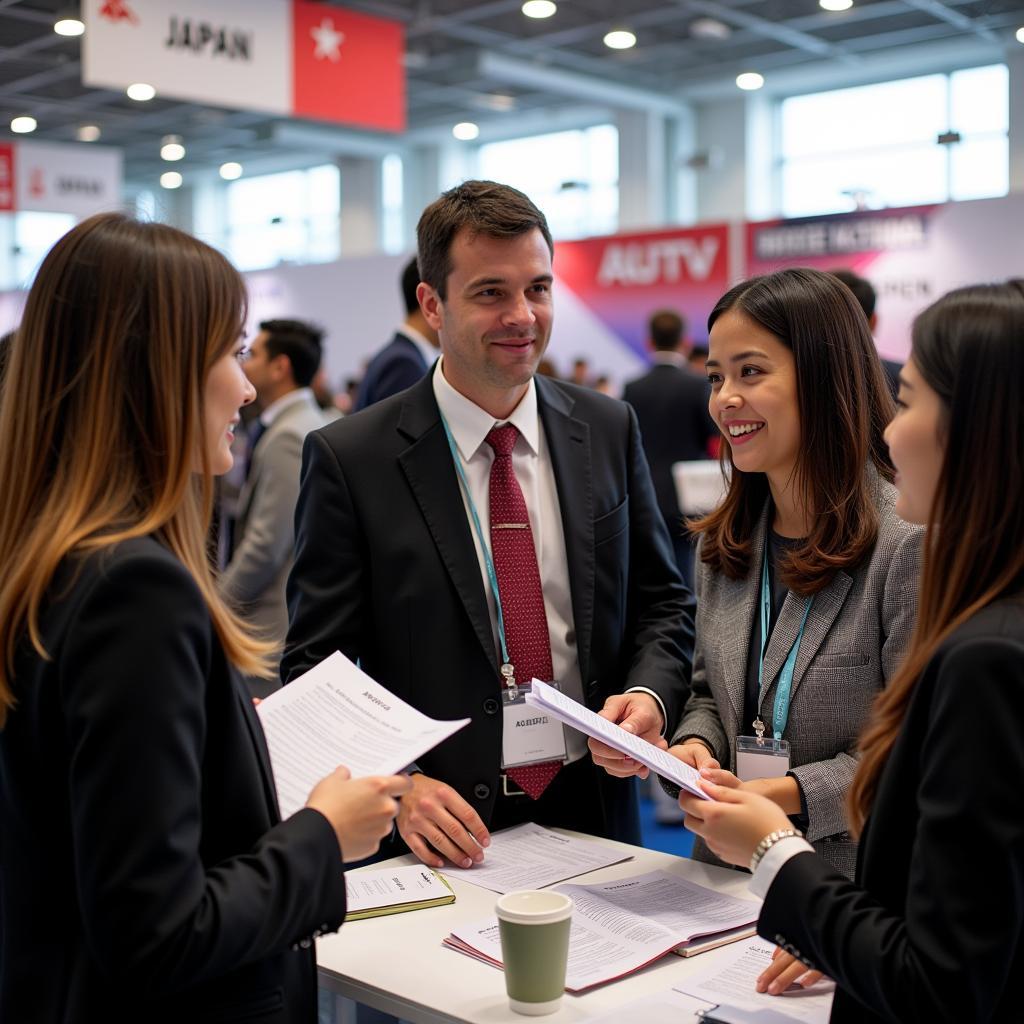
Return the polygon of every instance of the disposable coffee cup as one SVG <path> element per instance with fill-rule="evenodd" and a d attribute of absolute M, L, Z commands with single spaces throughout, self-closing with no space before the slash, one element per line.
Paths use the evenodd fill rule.
<path fill-rule="evenodd" d="M 502 895 L 496 903 L 506 987 L 512 1010 L 523 1015 L 539 1016 L 553 1013 L 558 1009 L 564 990 L 573 904 L 568 896 L 553 891 L 521 890 Z"/>

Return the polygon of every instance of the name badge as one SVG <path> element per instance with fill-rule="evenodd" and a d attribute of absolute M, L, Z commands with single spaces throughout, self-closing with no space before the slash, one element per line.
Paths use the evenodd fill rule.
<path fill-rule="evenodd" d="M 567 756 L 563 726 L 558 720 L 532 706 L 525 703 L 524 691 L 530 688 L 521 686 L 515 700 L 503 699 L 503 732 L 502 769 L 554 760 L 565 761 Z"/>
<path fill-rule="evenodd" d="M 738 736 L 736 750 L 736 775 L 743 782 L 755 779 L 784 777 L 790 769 L 790 746 L 788 741 L 769 737 Z"/>

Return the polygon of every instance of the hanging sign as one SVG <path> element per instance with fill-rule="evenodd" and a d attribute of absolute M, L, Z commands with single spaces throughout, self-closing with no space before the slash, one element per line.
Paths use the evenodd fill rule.
<path fill-rule="evenodd" d="M 0 145 L 0 210 L 69 213 L 79 217 L 119 207 L 122 200 L 122 156 L 119 150 L 102 147 L 53 143 L 19 142 Z"/>
<path fill-rule="evenodd" d="M 86 28 L 83 43 L 83 84 L 120 89 L 137 82 L 152 85 L 159 95 L 218 106 L 305 117 L 397 133 L 405 129 L 404 31 L 400 23 L 305 0 L 219 0 L 215 5 L 203 0 L 85 0 L 82 7 Z"/>

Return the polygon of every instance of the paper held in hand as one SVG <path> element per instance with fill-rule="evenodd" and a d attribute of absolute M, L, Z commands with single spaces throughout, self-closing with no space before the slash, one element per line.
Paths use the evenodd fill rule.
<path fill-rule="evenodd" d="M 379 685 L 338 651 L 295 680 L 262 701 L 257 710 L 267 741 L 282 819 L 302 809 L 314 785 L 341 765 L 349 769 L 353 778 L 397 773 L 469 723 L 470 719 L 439 721 L 427 717 Z"/>
<path fill-rule="evenodd" d="M 526 696 L 527 702 L 561 721 L 631 757 L 657 774 L 669 780 L 688 792 L 704 799 L 712 799 L 700 786 L 700 775 L 695 769 L 652 744 L 608 721 L 544 682 L 534 679 Z"/>

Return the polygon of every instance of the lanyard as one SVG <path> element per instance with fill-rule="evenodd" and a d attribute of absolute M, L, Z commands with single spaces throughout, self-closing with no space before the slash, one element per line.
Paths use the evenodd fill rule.
<path fill-rule="evenodd" d="M 459 479 L 463 490 L 484 559 L 486 571 L 495 603 L 498 634 L 502 659 L 501 674 L 508 689 L 508 696 L 512 701 L 518 698 L 518 689 L 514 676 L 514 668 L 510 661 L 507 648 L 498 580 L 494 564 L 475 503 L 473 499 L 457 447 L 444 414 L 439 413 Z"/>
<path fill-rule="evenodd" d="M 781 671 L 773 711 L 773 735 L 776 740 L 780 740 L 787 724 L 791 697 L 791 689 L 795 666 L 808 615 L 813 601 L 813 597 L 807 597 L 803 616 L 796 640 L 789 652 Z M 764 660 L 768 641 L 768 632 L 772 607 L 768 568 L 768 551 L 769 541 L 766 535 L 762 572 L 761 593 L 761 648 L 758 672 L 758 688 L 760 693 L 763 683 Z M 758 740 L 763 737 L 764 725 L 759 711 L 753 725 Z"/>

